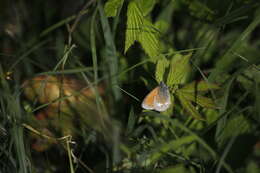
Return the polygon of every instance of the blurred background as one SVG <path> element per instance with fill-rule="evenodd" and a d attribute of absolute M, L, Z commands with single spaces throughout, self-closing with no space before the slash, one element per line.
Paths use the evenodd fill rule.
<path fill-rule="evenodd" d="M 2 0 L 0 6 L 0 172 L 39 173 L 92 172 L 141 172 L 177 173 L 194 172 L 228 172 L 255 173 L 260 172 L 260 55 L 260 2 L 252 0 L 134 0 L 80 0 L 46 1 Z M 163 80 L 170 89 L 172 103 L 170 108 L 164 112 L 142 110 L 141 105 L 143 98 Z"/>

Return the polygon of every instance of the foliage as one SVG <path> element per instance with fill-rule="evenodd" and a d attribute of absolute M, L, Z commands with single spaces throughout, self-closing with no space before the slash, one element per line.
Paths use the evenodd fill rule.
<path fill-rule="evenodd" d="M 259 45 L 260 3 L 252 0 L 223 1 L 181 0 L 176 1 L 168 0 L 159 1 L 153 0 L 110 0 L 70 1 L 66 0 L 61 4 L 55 1 L 34 1 L 29 4 L 24 1 L 15 2 L 1 1 L 0 6 L 1 14 L 0 51 L 0 172 L 17 172 L 21 173 L 38 172 L 96 172 L 141 172 L 171 173 L 242 172 L 260 172 L 259 162 L 260 156 L 259 126 L 260 118 L 260 54 Z M 171 99 L 171 107 L 163 112 L 159 112 L 141 109 L 141 99 L 162 81 L 168 86 Z"/>

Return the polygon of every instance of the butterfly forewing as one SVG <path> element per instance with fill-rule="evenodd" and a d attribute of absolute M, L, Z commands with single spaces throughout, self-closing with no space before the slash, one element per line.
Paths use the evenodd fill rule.
<path fill-rule="evenodd" d="M 149 110 L 153 110 L 154 108 L 154 102 L 155 98 L 158 93 L 159 87 L 157 87 L 151 91 L 145 98 L 142 103 L 142 108 Z"/>

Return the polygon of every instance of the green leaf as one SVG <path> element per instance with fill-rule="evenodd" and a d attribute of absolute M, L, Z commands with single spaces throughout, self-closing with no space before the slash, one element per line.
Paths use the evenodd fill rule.
<path fill-rule="evenodd" d="M 127 22 L 126 37 L 124 53 L 128 52 L 127 51 L 134 43 L 138 38 L 138 34 L 139 35 L 141 31 L 141 26 L 142 28 L 144 18 L 142 13 L 140 9 L 138 8 L 137 4 L 133 1 L 131 2 L 130 2 L 128 6 L 127 17 Z"/>
<path fill-rule="evenodd" d="M 173 167 L 165 168 L 160 171 L 160 173 L 190 173 L 190 171 L 186 169 L 185 165 L 184 164 L 180 164 Z"/>
<path fill-rule="evenodd" d="M 143 13 L 144 16 L 148 15 L 152 10 L 156 2 L 155 0 L 138 0 L 138 4 L 140 8 Z"/>
<path fill-rule="evenodd" d="M 136 120 L 136 117 L 135 116 L 133 107 L 131 107 L 128 119 L 126 131 L 126 135 L 128 135 L 133 132 Z"/>
<path fill-rule="evenodd" d="M 255 83 L 260 83 L 260 66 L 253 66 L 251 67 L 250 67 L 244 70 L 243 73 L 242 73 L 238 76 L 236 80 L 247 90 L 250 90 L 254 84 Z"/>
<path fill-rule="evenodd" d="M 205 115 L 207 124 L 210 126 L 214 124 L 215 120 L 216 122 L 219 117 L 219 110 L 213 109 L 203 109 L 203 115 Z"/>
<path fill-rule="evenodd" d="M 158 29 L 155 28 L 153 24 L 149 21 L 145 19 L 144 18 L 143 23 L 142 30 L 139 35 L 138 40 L 140 43 L 145 52 L 147 53 L 150 58 L 155 59 L 157 58 L 160 53 L 160 49 L 159 34 Z"/>
<path fill-rule="evenodd" d="M 177 119 L 173 119 L 169 117 L 165 116 L 161 116 L 160 114 L 148 114 L 148 116 L 161 118 L 162 119 L 169 121 L 173 125 L 182 131 L 188 134 L 196 137 L 196 141 L 205 149 L 212 158 L 212 159 L 217 160 L 219 157 L 218 153 L 203 139 L 196 133 L 191 130 L 191 129 L 187 127 L 183 124 Z M 232 173 L 234 172 L 228 164 L 224 161 L 224 166 L 227 171 L 227 172 Z"/>
<path fill-rule="evenodd" d="M 154 24 L 156 28 L 159 28 L 157 29 L 161 32 L 160 33 L 166 34 L 166 33 L 170 26 L 170 24 L 162 20 L 158 20 L 158 22 L 157 20 L 155 24 Z"/>
<path fill-rule="evenodd" d="M 230 81 L 226 81 L 225 86 L 226 84 L 225 88 L 224 93 L 221 99 L 220 98 L 221 110 L 219 112 L 220 115 L 224 115 L 223 118 L 222 118 L 217 121 L 217 125 L 216 129 L 215 138 L 217 139 L 219 135 L 220 135 L 223 130 L 224 126 L 225 127 L 227 120 L 227 115 L 229 115 L 224 113 L 228 111 L 228 105 L 231 93 L 232 86 L 236 77 L 235 76 L 235 75 L 228 80 Z"/>
<path fill-rule="evenodd" d="M 201 106 L 206 108 L 210 108 L 214 109 L 218 108 L 217 106 L 211 98 L 206 97 L 199 95 L 194 94 L 196 93 L 186 93 L 179 90 L 177 91 L 180 92 L 181 92 L 184 97 L 188 100 L 193 102 Z"/>
<path fill-rule="evenodd" d="M 104 9 L 106 17 L 115 17 L 117 14 L 119 7 L 120 9 L 123 4 L 124 0 L 108 0 L 105 5 Z"/>
<path fill-rule="evenodd" d="M 260 168 L 259 163 L 258 163 L 255 161 L 250 161 L 247 165 L 246 169 L 246 173 L 259 173 L 260 172 Z"/>
<path fill-rule="evenodd" d="M 163 77 L 166 69 L 169 65 L 169 62 L 163 55 L 160 56 L 163 56 L 162 58 L 158 59 L 157 63 L 156 68 L 155 76 L 158 83 L 165 80 L 164 79 Z"/>
<path fill-rule="evenodd" d="M 217 139 L 219 145 L 222 146 L 225 144 L 227 140 L 234 136 L 237 136 L 248 133 L 250 132 L 251 128 L 249 121 L 242 115 L 238 115 L 228 120 L 226 125 L 222 130 Z"/>
<path fill-rule="evenodd" d="M 191 14 L 192 15 L 198 18 L 205 20 L 205 19 L 211 21 L 213 18 L 215 14 L 214 11 L 209 8 L 208 8 L 206 4 L 202 3 L 198 0 L 184 0 L 184 4 L 185 3 L 188 5 L 189 9 L 189 10 Z"/>
<path fill-rule="evenodd" d="M 149 165 L 154 163 L 161 158 L 168 152 L 171 150 L 175 150 L 184 145 L 184 144 L 188 144 L 194 142 L 196 140 L 196 136 L 190 135 L 192 136 L 187 136 L 180 138 L 177 140 L 175 139 L 164 144 L 157 148 L 149 155 L 148 154 L 148 159 L 145 159 L 143 164 L 141 165 Z"/>
<path fill-rule="evenodd" d="M 191 83 L 186 85 L 179 90 L 182 92 L 186 92 L 190 93 L 201 92 L 212 90 L 220 89 L 220 88 L 217 84 L 206 82 L 208 81 L 201 81 L 197 82 L 195 81 Z"/>
<path fill-rule="evenodd" d="M 231 56 L 232 52 L 235 52 L 240 49 L 245 41 L 255 29 L 260 23 L 260 8 L 258 8 L 254 19 L 242 33 L 237 37 L 236 38 L 231 46 L 219 60 L 217 61 L 216 66 L 209 76 L 209 80 L 212 81 L 216 81 L 217 77 L 222 75 L 223 73 L 231 71 L 234 68 L 231 68 L 232 63 L 233 63 L 238 60 L 236 56 Z"/>
<path fill-rule="evenodd" d="M 187 110 L 190 115 L 196 119 L 200 120 L 204 120 L 204 119 L 199 113 L 189 100 L 185 98 L 185 96 L 180 92 L 175 93 L 177 94 L 178 98 L 180 101 L 184 109 Z"/>
<path fill-rule="evenodd" d="M 149 20 L 145 19 L 142 12 L 135 1 L 131 1 L 128 6 L 127 17 L 127 24 L 125 44 L 125 48 L 124 52 L 126 53 L 129 48 L 134 44 L 134 42 L 138 40 L 144 50 L 148 55 L 151 58 L 156 58 L 160 53 L 160 49 L 159 34 L 158 29 L 155 28 L 155 27 Z"/>
<path fill-rule="evenodd" d="M 102 4 L 101 1 L 98 1 L 98 8 L 100 16 L 101 25 L 103 30 L 105 45 L 105 56 L 107 60 L 108 64 L 108 71 L 110 76 L 113 76 L 118 73 L 118 57 L 114 40 L 112 31 L 111 30 L 108 20 L 104 13 L 104 10 L 101 4 Z M 112 87 L 112 91 L 116 101 L 117 100 L 121 97 L 121 92 L 120 92 L 115 88 L 117 87 Z M 118 80 L 119 79 L 114 77 L 110 79 L 110 84 L 115 86 L 116 85 L 119 83 Z"/>
<path fill-rule="evenodd" d="M 175 84 L 180 84 L 184 83 L 189 73 L 191 68 L 189 63 L 190 57 L 191 59 L 191 54 L 190 54 L 183 56 L 179 54 L 175 54 L 171 61 L 169 74 L 167 80 L 168 87 L 169 86 L 171 86 Z"/>

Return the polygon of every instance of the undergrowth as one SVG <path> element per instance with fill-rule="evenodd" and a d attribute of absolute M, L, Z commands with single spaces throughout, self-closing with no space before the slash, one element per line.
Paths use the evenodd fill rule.
<path fill-rule="evenodd" d="M 260 114 L 260 44 L 259 39 L 260 3 L 253 0 L 204 1 L 200 0 L 102 0 L 74 1 L 66 0 L 61 2 L 55 1 L 1 1 L 1 7 L 0 67 L 0 172 L 9 173 L 88 172 L 92 173 L 117 172 L 196 173 L 223 172 L 260 173 L 260 132 L 259 128 Z M 166 111 L 160 112 L 142 109 L 141 104 L 146 95 L 157 86 L 163 81 L 170 91 L 171 105 Z"/>

